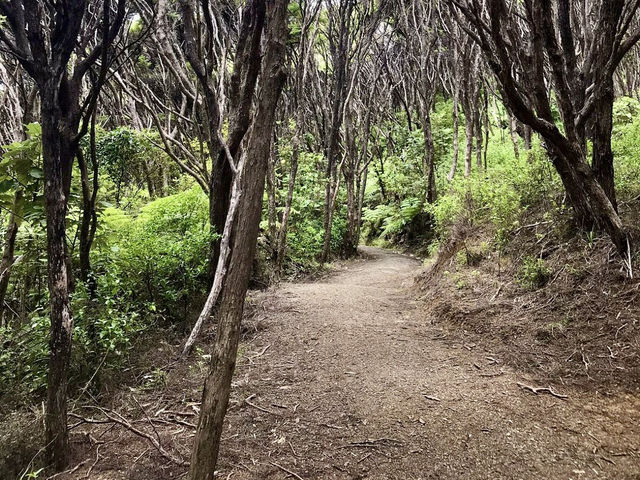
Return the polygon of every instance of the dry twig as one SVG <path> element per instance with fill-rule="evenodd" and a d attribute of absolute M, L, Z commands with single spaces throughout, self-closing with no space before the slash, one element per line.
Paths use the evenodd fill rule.
<path fill-rule="evenodd" d="M 287 473 L 292 476 L 299 480 L 304 480 L 301 476 L 290 470 L 274 462 L 270 462 L 272 465 L 278 468 L 284 472 Z"/>
<path fill-rule="evenodd" d="M 518 382 L 517 381 L 517 385 L 524 390 L 528 390 L 535 394 L 547 393 L 557 398 L 565 399 L 569 396 L 560 394 L 556 392 L 550 387 L 535 387 Z"/>

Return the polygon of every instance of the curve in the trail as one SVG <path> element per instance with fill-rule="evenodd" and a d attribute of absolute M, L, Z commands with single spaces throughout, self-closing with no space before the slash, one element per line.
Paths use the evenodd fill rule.
<path fill-rule="evenodd" d="M 403 479 L 442 479 L 639 478 L 640 468 L 633 457 L 622 456 L 602 461 L 603 449 L 623 453 L 634 443 L 638 449 L 638 428 L 621 425 L 613 415 L 617 403 L 574 391 L 568 400 L 526 394 L 516 382 L 534 382 L 502 365 L 499 358 L 461 341 L 448 340 L 441 327 L 424 318 L 411 294 L 414 277 L 422 266 L 415 259 L 380 249 L 364 248 L 364 258 L 350 263 L 333 275 L 313 283 L 286 284 L 276 292 L 277 300 L 266 319 L 267 328 L 258 343 L 271 345 L 269 360 L 239 370 L 240 375 L 246 374 L 247 393 L 258 387 L 261 404 L 297 406 L 295 410 L 283 407 L 276 417 L 251 408 L 246 414 L 263 422 L 263 447 L 246 454 L 246 458 L 277 458 L 278 465 L 289 466 L 304 479 L 336 478 Z M 246 478 L 283 478 L 287 474 L 273 469 L 268 462 L 251 473 L 245 472 Z"/>

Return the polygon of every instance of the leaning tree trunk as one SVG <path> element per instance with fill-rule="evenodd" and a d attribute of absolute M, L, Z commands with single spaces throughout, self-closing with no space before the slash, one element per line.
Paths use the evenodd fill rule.
<path fill-rule="evenodd" d="M 47 386 L 47 404 L 45 421 L 47 461 L 58 471 L 64 470 L 69 460 L 67 417 L 67 378 L 71 351 L 73 320 L 71 312 L 69 294 L 69 276 L 66 247 L 66 217 L 70 183 L 71 168 L 75 152 L 75 148 L 63 132 L 61 126 L 63 120 L 57 105 L 57 85 L 42 90 L 42 102 L 41 111 L 44 182 L 44 191 L 47 228 L 48 281 L 50 300 L 50 350 Z"/>
<path fill-rule="evenodd" d="M 577 148 L 572 157 L 568 158 L 564 155 L 557 152 L 550 151 L 550 156 L 565 188 L 569 201 L 575 213 L 576 222 L 582 229 L 589 230 L 595 227 L 600 228 L 607 232 L 619 253 L 625 258 L 629 251 L 629 240 L 621 220 L 614 207 L 596 177 L 592 169 L 587 163 L 582 152 Z"/>
<path fill-rule="evenodd" d="M 244 303 L 256 247 L 266 172 L 275 121 L 275 110 L 286 78 L 281 66 L 284 64 L 288 31 L 286 22 L 288 0 L 268 0 L 267 14 L 269 19 L 261 91 L 262 95 L 257 108 L 256 117 L 247 146 L 246 159 L 251 162 L 244 170 L 239 208 L 243 215 L 236 217 L 229 268 L 225 281 L 219 311 L 219 319 L 209 373 L 205 382 L 200 418 L 194 442 L 188 479 L 193 480 L 213 480 L 220 444 L 223 423 L 228 403 L 232 377 L 235 366 Z"/>

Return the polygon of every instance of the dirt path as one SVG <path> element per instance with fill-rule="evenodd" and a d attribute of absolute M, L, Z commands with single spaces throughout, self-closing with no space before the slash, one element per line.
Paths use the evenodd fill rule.
<path fill-rule="evenodd" d="M 286 284 L 255 299 L 263 328 L 242 347 L 221 456 L 220 479 L 401 479 L 640 479 L 640 403 L 638 395 L 608 396 L 598 392 L 580 392 L 554 385 L 554 391 L 568 396 L 568 400 L 525 391 L 516 384 L 541 385 L 503 365 L 500 358 L 425 320 L 409 289 L 421 265 L 411 258 L 376 249 L 364 249 L 368 258 L 346 264 L 338 273 L 315 283 Z M 163 390 L 122 394 L 121 401 L 135 413 L 136 406 L 129 397 L 137 395 L 139 424 L 159 439 L 166 450 L 187 458 L 195 417 L 207 357 L 171 372 Z M 147 440 L 137 438 L 126 430 L 98 425 L 75 435 L 78 461 L 90 459 L 69 478 L 82 478 L 97 457 L 90 479 L 178 478 L 185 470 L 161 457 Z M 98 452 L 86 442 L 87 434 L 102 444 Z M 154 430 L 147 426 L 140 410 L 153 419 Z"/>

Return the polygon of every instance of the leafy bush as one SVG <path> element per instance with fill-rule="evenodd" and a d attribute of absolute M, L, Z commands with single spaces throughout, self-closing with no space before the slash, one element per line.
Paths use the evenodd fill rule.
<path fill-rule="evenodd" d="M 136 303 L 144 310 L 154 310 L 172 317 L 183 318 L 189 307 L 192 296 L 206 288 L 207 268 L 212 234 L 209 227 L 207 198 L 198 186 L 187 191 L 153 201 L 142 208 L 139 215 L 135 218 L 118 209 L 112 208 L 106 211 L 102 222 L 103 236 L 107 237 L 106 242 L 96 253 L 96 266 L 102 276 L 112 280 L 103 283 L 124 298 Z"/>
<path fill-rule="evenodd" d="M 522 264 L 517 276 L 518 281 L 522 287 L 532 290 L 541 288 L 547 284 L 551 276 L 551 271 L 544 260 L 540 258 L 527 256 L 523 258 Z"/>
<path fill-rule="evenodd" d="M 72 387 L 87 381 L 104 358 L 106 367 L 113 367 L 125 361 L 130 348 L 142 333 L 156 326 L 162 318 L 184 319 L 186 311 L 205 289 L 209 247 L 211 236 L 208 225 L 208 199 L 197 186 L 184 192 L 149 203 L 135 216 L 117 208 L 106 209 L 101 216 L 92 262 L 98 288 L 93 299 L 82 282 L 77 282 L 72 299 L 72 310 L 75 322 L 70 377 Z M 44 290 L 32 299 L 33 304 L 24 323 L 17 321 L 0 329 L 0 398 L 11 392 L 14 396 L 43 394 L 46 386 L 49 329 L 48 296 Z M 36 267 L 46 272 L 44 260 L 37 257 L 18 265 L 14 273 L 18 277 L 31 275 Z M 32 238 L 38 240 L 39 248 L 44 248 L 41 234 Z"/>

